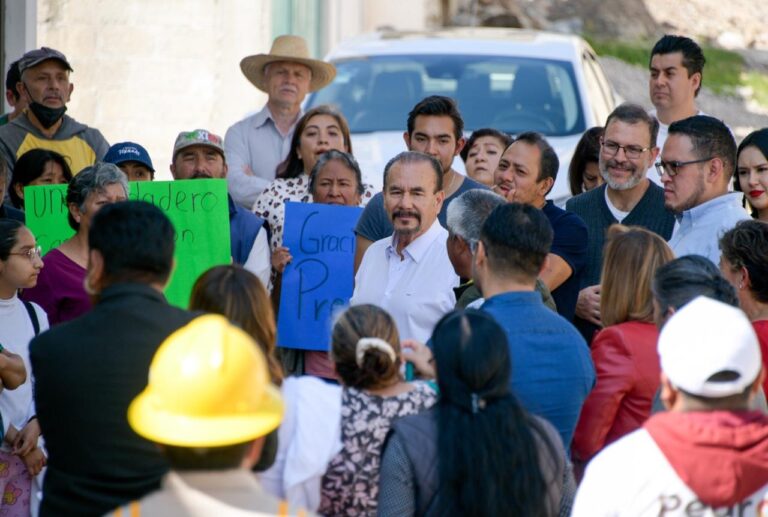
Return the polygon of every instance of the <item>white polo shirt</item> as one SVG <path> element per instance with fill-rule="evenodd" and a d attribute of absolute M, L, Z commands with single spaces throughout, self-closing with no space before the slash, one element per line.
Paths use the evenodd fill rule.
<path fill-rule="evenodd" d="M 398 327 L 400 339 L 415 339 L 423 343 L 429 339 L 436 324 L 442 316 L 453 309 L 456 301 L 453 288 L 459 285 L 459 280 L 448 257 L 446 246 L 448 233 L 436 219 L 430 228 L 404 248 L 402 260 L 396 250 L 394 235 L 375 242 L 366 251 L 355 278 L 355 287 L 350 305 L 371 304 L 379 306 L 391 314 Z"/>

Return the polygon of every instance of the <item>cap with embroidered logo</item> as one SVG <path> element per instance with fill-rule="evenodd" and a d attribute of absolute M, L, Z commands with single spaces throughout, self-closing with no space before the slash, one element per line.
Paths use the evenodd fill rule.
<path fill-rule="evenodd" d="M 146 149 L 139 144 L 132 142 L 121 142 L 111 146 L 104 157 L 103 161 L 114 164 L 119 166 L 121 163 L 133 161 L 141 164 L 147 167 L 151 172 L 155 172 L 150 156 Z"/>
<path fill-rule="evenodd" d="M 179 133 L 175 142 L 173 152 L 173 159 L 175 159 L 178 152 L 185 148 L 200 145 L 211 147 L 220 152 L 223 157 L 224 155 L 223 138 L 204 129 L 197 129 Z"/>

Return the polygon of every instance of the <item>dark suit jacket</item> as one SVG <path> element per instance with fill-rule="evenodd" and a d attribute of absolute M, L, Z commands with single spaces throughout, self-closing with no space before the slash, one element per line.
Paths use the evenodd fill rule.
<path fill-rule="evenodd" d="M 35 338 L 29 346 L 35 382 L 35 397 L 37 414 L 49 454 L 47 473 L 45 477 L 40 515 L 100 515 L 126 502 L 140 498 L 157 487 L 168 466 L 155 445 L 137 435 L 129 426 L 126 415 L 129 404 L 147 385 L 150 362 L 157 348 L 168 335 L 191 320 L 195 314 L 168 305 L 163 295 L 146 285 L 130 283 L 110 286 L 102 292 L 100 300 L 91 311 L 76 319 L 59 325 Z"/>

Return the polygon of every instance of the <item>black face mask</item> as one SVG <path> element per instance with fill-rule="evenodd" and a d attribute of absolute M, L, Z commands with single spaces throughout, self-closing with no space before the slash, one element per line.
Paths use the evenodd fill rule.
<path fill-rule="evenodd" d="M 28 106 L 32 112 L 44 128 L 47 129 L 57 123 L 63 116 L 67 109 L 67 107 L 63 106 L 59 108 L 50 108 L 33 100 Z"/>

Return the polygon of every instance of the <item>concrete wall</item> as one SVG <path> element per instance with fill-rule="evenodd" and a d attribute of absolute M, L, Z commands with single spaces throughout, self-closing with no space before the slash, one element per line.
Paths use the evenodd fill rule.
<path fill-rule="evenodd" d="M 247 113 L 258 110 L 265 101 L 265 96 L 248 82 L 239 70 L 239 61 L 246 55 L 268 51 L 271 41 L 271 2 L 267 0 L 130 0 L 80 0 L 74 1 L 38 0 L 37 46 L 49 46 L 65 52 L 74 69 L 71 78 L 74 90 L 68 113 L 79 121 L 100 129 L 110 143 L 127 140 L 137 141 L 146 147 L 151 155 L 160 179 L 170 179 L 168 167 L 175 138 L 179 131 L 203 127 L 223 136 L 228 127 Z"/>
<path fill-rule="evenodd" d="M 261 107 L 267 98 L 245 79 L 239 68 L 239 61 L 247 55 L 269 51 L 272 39 L 272 4 L 281 0 L 28 0 L 26 10 L 31 20 L 24 35 L 5 34 L 7 53 L 21 53 L 35 47 L 50 46 L 66 54 L 74 69 L 71 79 L 75 89 L 67 113 L 81 122 L 100 129 L 110 143 L 128 140 L 142 143 L 151 154 L 159 179 L 171 179 L 168 169 L 174 140 L 179 131 L 202 127 L 224 136 L 228 126 Z M 435 24 L 440 3 L 434 0 L 324 0 L 322 18 L 316 21 L 323 26 L 323 53 L 330 51 L 339 41 L 386 26 L 402 29 L 421 29 Z M 8 60 L 17 59 L 19 55 L 7 55 Z"/>

